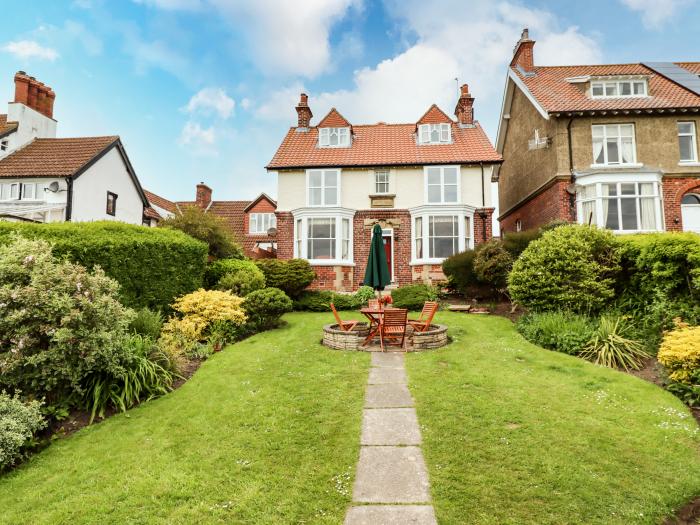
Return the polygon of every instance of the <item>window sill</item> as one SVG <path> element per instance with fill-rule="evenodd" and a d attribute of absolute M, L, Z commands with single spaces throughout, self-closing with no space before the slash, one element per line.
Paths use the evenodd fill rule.
<path fill-rule="evenodd" d="M 589 168 L 596 169 L 618 169 L 641 168 L 645 165 L 641 163 L 634 163 L 632 164 L 591 164 Z"/>
<path fill-rule="evenodd" d="M 395 193 L 373 193 L 368 195 L 371 198 L 393 198 L 397 197 Z"/>
<path fill-rule="evenodd" d="M 318 260 L 311 260 L 307 259 L 307 260 L 311 266 L 350 266 L 354 267 L 355 263 L 351 261 L 347 260 L 328 260 L 324 259 Z"/>
<path fill-rule="evenodd" d="M 410 266 L 431 265 L 440 265 L 444 262 L 445 258 L 435 258 L 431 259 L 412 259 L 409 263 Z"/>
<path fill-rule="evenodd" d="M 682 161 L 678 163 L 679 168 L 680 167 L 700 167 L 700 162 L 694 161 L 690 161 L 684 162 Z"/>

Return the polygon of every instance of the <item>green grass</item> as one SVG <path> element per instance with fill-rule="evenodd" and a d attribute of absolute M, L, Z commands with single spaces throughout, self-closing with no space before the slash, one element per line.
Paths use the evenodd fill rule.
<path fill-rule="evenodd" d="M 437 516 L 440 524 L 655 524 L 700 492 L 699 428 L 687 409 L 672 395 L 651 384 L 622 373 L 592 365 L 577 358 L 542 349 L 526 342 L 507 319 L 440 313 L 437 321 L 448 324 L 455 340 L 447 349 L 408 356 L 409 385 L 416 401 Z"/>
<path fill-rule="evenodd" d="M 331 351 L 319 345 L 320 327 L 329 315 L 291 314 L 288 327 L 258 335 L 230 347 L 209 359 L 186 385 L 167 396 L 83 430 L 69 438 L 56 442 L 21 468 L 0 479 L 0 524 L 114 523 L 341 523 L 351 498 L 352 481 L 359 452 L 360 421 L 369 360 L 368 354 Z"/>

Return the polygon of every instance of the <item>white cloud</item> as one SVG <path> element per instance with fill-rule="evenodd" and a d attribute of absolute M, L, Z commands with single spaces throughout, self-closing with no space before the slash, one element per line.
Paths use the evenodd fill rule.
<path fill-rule="evenodd" d="M 230 117 L 235 107 L 235 101 L 227 95 L 223 89 L 219 88 L 204 88 L 191 97 L 185 109 L 188 113 L 193 113 L 197 112 L 205 114 L 209 114 L 214 113 L 221 118 L 226 119 Z"/>
<path fill-rule="evenodd" d="M 215 146 L 217 135 L 214 127 L 204 128 L 198 123 L 189 121 L 183 126 L 178 142 L 182 146 L 187 147 L 196 154 L 207 155 L 216 155 L 216 150 Z"/>
<path fill-rule="evenodd" d="M 250 99 L 246 97 L 247 98 L 243 98 L 240 103 L 242 109 L 246 110 L 250 108 L 251 104 L 251 103 Z"/>
<path fill-rule="evenodd" d="M 11 54 L 18 58 L 25 60 L 35 58 L 43 60 L 54 61 L 60 56 L 57 51 L 51 48 L 42 46 L 38 42 L 29 40 L 10 41 L 0 48 L 0 50 Z"/>
<path fill-rule="evenodd" d="M 678 14 L 680 10 L 694 3 L 696 0 L 667 0 L 663 1 L 655 0 L 620 0 L 630 9 L 641 13 L 643 22 L 646 27 L 652 29 L 658 29 Z"/>

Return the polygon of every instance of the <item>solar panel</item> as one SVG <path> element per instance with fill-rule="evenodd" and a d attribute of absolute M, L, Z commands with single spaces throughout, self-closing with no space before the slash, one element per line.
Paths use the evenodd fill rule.
<path fill-rule="evenodd" d="M 700 96 L 700 76 L 697 75 L 671 62 L 647 62 L 642 64 L 655 71 L 661 75 L 689 90 Z"/>

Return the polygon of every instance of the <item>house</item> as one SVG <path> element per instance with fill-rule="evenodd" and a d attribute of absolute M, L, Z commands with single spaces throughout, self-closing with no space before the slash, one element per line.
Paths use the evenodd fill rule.
<path fill-rule="evenodd" d="M 535 227 L 557 219 L 600 226 L 622 233 L 657 231 L 700 231 L 700 168 L 697 133 L 700 122 L 700 63 L 649 63 L 543 67 L 534 64 L 534 43 L 525 29 L 515 49 L 508 71 L 496 147 L 505 161 L 494 170 L 494 179 L 498 181 L 501 229 L 507 232 Z"/>
<path fill-rule="evenodd" d="M 207 213 L 211 213 L 224 219 L 234 237 L 242 246 L 246 256 L 253 258 L 266 258 L 275 257 L 276 251 L 276 221 L 275 212 L 277 203 L 265 193 L 261 193 L 255 200 L 223 201 L 212 200 L 213 190 L 202 182 L 196 186 L 195 201 L 171 201 L 146 190 L 145 193 L 154 215 L 152 219 L 154 225 L 162 218 L 168 217 L 180 213 L 183 208 L 189 206 L 198 206 Z"/>
<path fill-rule="evenodd" d="M 490 238 L 493 209 L 490 188 L 492 169 L 502 160 L 473 116 L 473 98 L 464 84 L 455 108 L 456 121 L 434 104 L 416 122 L 397 124 L 352 124 L 334 108 L 315 125 L 311 124 L 312 114 L 306 94 L 302 94 L 297 108 L 298 125 L 290 128 L 266 169 L 278 173 L 277 229 L 278 233 L 277 257 L 282 259 L 301 258 L 309 260 L 318 276 L 312 288 L 352 291 L 362 284 L 373 225 L 379 224 L 383 227 L 384 244 L 394 285 L 443 280 L 441 264 L 444 259 Z"/>
<path fill-rule="evenodd" d="M 148 202 L 119 137 L 115 136 L 68 138 L 56 138 L 56 122 L 53 118 L 54 93 L 52 89 L 20 70 L 14 77 L 15 87 L 14 101 L 9 103 L 7 114 L 0 115 L 0 219 L 40 222 L 114 220 L 143 225 L 148 219 Z"/>

